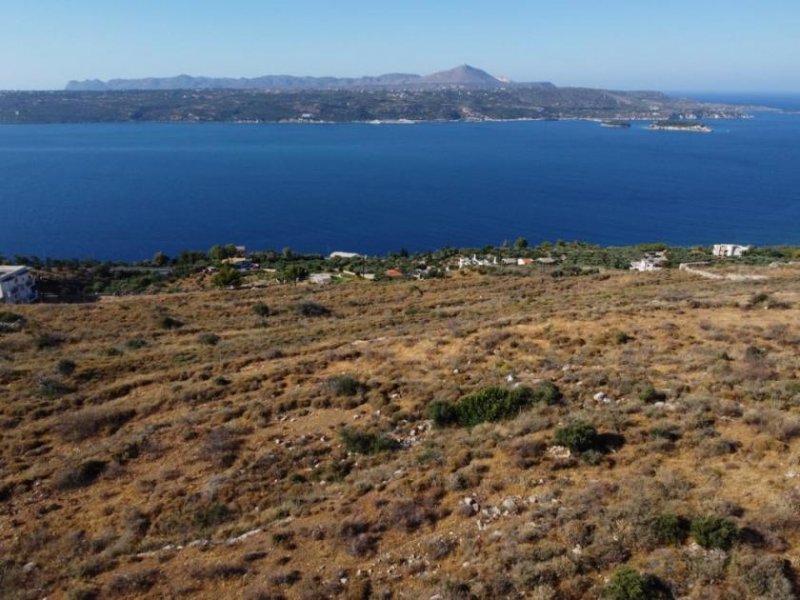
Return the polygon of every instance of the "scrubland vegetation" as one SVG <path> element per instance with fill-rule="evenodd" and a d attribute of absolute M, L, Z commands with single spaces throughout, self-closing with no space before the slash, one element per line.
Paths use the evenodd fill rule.
<path fill-rule="evenodd" d="M 573 278 L 457 273 L 446 279 L 381 283 L 358 281 L 325 287 L 285 285 L 258 290 L 197 289 L 99 300 L 90 304 L 19 306 L 0 314 L 0 598 L 289 598 L 590 599 L 788 599 L 798 597 L 800 527 L 800 269 L 787 266 L 766 269 L 766 281 L 701 280 L 674 270 L 650 274 L 611 272 Z"/>

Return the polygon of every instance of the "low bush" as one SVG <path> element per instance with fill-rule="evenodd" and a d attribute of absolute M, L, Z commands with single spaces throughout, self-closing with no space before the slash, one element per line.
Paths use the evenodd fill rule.
<path fill-rule="evenodd" d="M 234 513 L 225 504 L 217 503 L 212 504 L 196 509 L 192 516 L 192 524 L 197 528 L 203 530 L 210 530 L 230 520 L 234 517 Z"/>
<path fill-rule="evenodd" d="M 97 435 L 103 431 L 115 432 L 136 415 L 136 411 L 132 409 L 89 408 L 64 415 L 55 427 L 57 431 L 65 441 L 81 441 Z"/>
<path fill-rule="evenodd" d="M 252 310 L 254 314 L 260 317 L 265 318 L 270 315 L 270 309 L 268 305 L 263 302 L 258 302 L 252 306 Z"/>
<path fill-rule="evenodd" d="M 537 403 L 555 404 L 561 400 L 561 392 L 552 382 L 542 382 L 532 387 L 523 386 L 511 389 L 495 386 L 483 388 L 464 397 L 454 404 L 441 401 L 435 401 L 429 404 L 427 411 L 430 419 L 439 427 L 456 424 L 466 427 L 472 427 L 484 422 L 492 422 L 515 417 L 524 409 Z"/>
<path fill-rule="evenodd" d="M 427 409 L 427 414 L 437 427 L 445 427 L 454 424 L 458 422 L 458 411 L 456 407 L 453 403 L 443 400 L 435 400 L 428 404 Z"/>
<path fill-rule="evenodd" d="M 568 448 L 575 453 L 583 453 L 596 447 L 598 443 L 598 432 L 594 426 L 584 421 L 576 421 L 576 422 L 566 425 L 556 430 L 555 435 L 555 443 Z"/>
<path fill-rule="evenodd" d="M 615 573 L 608 584 L 603 591 L 603 598 L 610 600 L 651 600 L 656 596 L 658 587 L 652 577 L 643 575 L 636 570 L 628 566 L 622 566 Z"/>
<path fill-rule="evenodd" d="M 198 336 L 198 342 L 205 345 L 214 346 L 218 344 L 221 339 L 219 335 L 211 333 L 205 333 Z"/>
<path fill-rule="evenodd" d="M 39 382 L 38 395 L 44 398 L 54 398 L 74 392 L 75 388 L 56 379 L 46 378 Z"/>
<path fill-rule="evenodd" d="M 798 597 L 792 581 L 793 575 L 790 562 L 784 558 L 767 555 L 763 556 L 749 553 L 737 555 L 733 568 L 738 580 L 742 583 L 752 597 L 762 598 L 772 600 L 790 600 Z"/>
<path fill-rule="evenodd" d="M 139 349 L 143 348 L 147 346 L 146 340 L 139 338 L 134 338 L 126 341 L 126 346 L 130 349 Z"/>
<path fill-rule="evenodd" d="M 243 282 L 243 274 L 238 270 L 224 263 L 214 275 L 213 274 L 212 281 L 213 285 L 220 287 L 238 287 Z"/>
<path fill-rule="evenodd" d="M 160 318 L 158 322 L 160 327 L 167 330 L 178 329 L 183 327 L 184 323 L 181 321 L 173 317 L 167 315 Z"/>
<path fill-rule="evenodd" d="M 57 489 L 65 490 L 76 489 L 90 485 L 104 472 L 107 462 L 93 459 L 85 461 L 74 467 L 68 468 L 61 472 L 56 474 L 54 478 L 54 484 Z"/>
<path fill-rule="evenodd" d="M 77 367 L 76 363 L 69 359 L 63 359 L 58 362 L 57 367 L 58 373 L 64 376 L 69 376 L 73 374 Z"/>
<path fill-rule="evenodd" d="M 690 529 L 692 537 L 699 545 L 706 549 L 717 548 L 726 550 L 732 547 L 738 537 L 738 529 L 734 522 L 728 519 L 714 516 L 705 516 L 703 517 L 698 517 L 692 520 Z"/>
<path fill-rule="evenodd" d="M 331 392 L 338 396 L 349 397 L 357 395 L 362 389 L 362 384 L 355 378 L 349 375 L 337 375 L 327 380 L 327 386 Z"/>
<path fill-rule="evenodd" d="M 377 434 L 345 428 L 340 431 L 340 436 L 348 452 L 363 454 L 375 454 L 395 450 L 399 448 L 398 442 L 384 434 Z"/>
<path fill-rule="evenodd" d="M 618 345 L 623 345 L 635 339 L 634 337 L 622 331 L 620 331 L 615 334 L 615 340 Z"/>
<path fill-rule="evenodd" d="M 115 576 L 111 581 L 109 585 L 109 591 L 112 597 L 123 595 L 136 594 L 142 594 L 148 592 L 155 584 L 161 575 L 158 569 L 146 569 L 141 571 L 132 572 Z"/>
<path fill-rule="evenodd" d="M 217 563 L 193 569 L 192 574 L 196 579 L 217 580 L 225 580 L 243 577 L 248 574 L 248 570 L 246 566 L 240 564 L 222 563 Z"/>
<path fill-rule="evenodd" d="M 237 431 L 233 428 L 224 426 L 213 429 L 206 434 L 203 444 L 200 450 L 200 457 L 210 462 L 220 468 L 228 468 L 234 464 L 238 456 L 238 454 L 243 442 Z"/>
<path fill-rule="evenodd" d="M 651 529 L 654 537 L 659 544 L 666 545 L 676 545 L 682 543 L 688 535 L 689 529 L 689 521 L 683 517 L 668 513 L 656 516 L 651 525 Z"/>
<path fill-rule="evenodd" d="M 329 316 L 331 313 L 330 309 L 320 304 L 308 301 L 310 302 L 304 302 L 299 304 L 296 309 L 301 316 L 308 317 L 318 317 Z"/>
<path fill-rule="evenodd" d="M 58 347 L 62 345 L 66 341 L 64 336 L 59 333 L 52 332 L 50 333 L 46 333 L 39 335 L 36 339 L 36 347 L 40 350 Z"/>
<path fill-rule="evenodd" d="M 642 391 L 639 396 L 640 400 L 645 403 L 651 403 L 660 402 L 666 400 L 666 393 L 656 390 L 652 385 L 648 384 Z"/>
<path fill-rule="evenodd" d="M 509 447 L 507 451 L 510 457 L 518 468 L 527 469 L 539 463 L 541 459 L 545 454 L 547 447 L 546 442 L 539 440 L 520 440 Z"/>
<path fill-rule="evenodd" d="M 371 532 L 372 527 L 370 523 L 365 521 L 355 520 L 357 521 L 344 521 L 339 528 L 338 536 L 344 544 L 347 552 L 353 556 L 362 557 L 375 553 L 380 537 L 378 535 Z"/>

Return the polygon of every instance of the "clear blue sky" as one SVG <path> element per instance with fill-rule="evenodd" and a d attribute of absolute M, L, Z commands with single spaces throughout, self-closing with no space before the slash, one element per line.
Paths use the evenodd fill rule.
<path fill-rule="evenodd" d="M 800 91 L 800 0 L 497 0 L 493 2 L 473 0 L 115 0 L 0 0 L 0 89 L 60 89 L 70 79 L 159 76 L 179 75 L 244 76 L 276 74 L 353 76 L 398 71 L 427 73 L 466 63 L 521 81 L 548 80 L 561 85 L 708 91 Z"/>

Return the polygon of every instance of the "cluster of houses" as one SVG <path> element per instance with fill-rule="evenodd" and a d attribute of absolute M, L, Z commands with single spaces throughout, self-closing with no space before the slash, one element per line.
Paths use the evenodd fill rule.
<path fill-rule="evenodd" d="M 535 263 L 548 265 L 558 263 L 558 259 L 551 257 L 540 257 L 535 259 L 526 257 L 518 257 L 502 258 L 498 261 L 496 256 L 490 255 L 479 259 L 474 253 L 472 257 L 458 257 L 457 262 L 457 268 L 462 269 L 472 267 L 520 266 L 529 266 Z"/>
<path fill-rule="evenodd" d="M 35 285 L 35 281 L 28 267 L 24 266 L 0 266 L 0 303 L 13 304 L 21 304 L 33 302 L 37 296 Z"/>
<path fill-rule="evenodd" d="M 643 258 L 630 263 L 630 270 L 643 272 L 658 271 L 664 268 L 667 264 L 668 260 L 664 251 L 647 253 Z M 712 246 L 712 255 L 718 258 L 741 257 L 754 247 L 750 245 L 726 244 L 716 244 Z"/>

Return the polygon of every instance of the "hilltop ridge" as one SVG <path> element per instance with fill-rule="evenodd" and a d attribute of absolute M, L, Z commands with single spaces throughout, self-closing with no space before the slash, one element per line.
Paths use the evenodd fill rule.
<path fill-rule="evenodd" d="M 375 76 L 367 76 L 352 78 L 342 78 L 327 76 L 320 77 L 285 75 L 267 75 L 251 78 L 209 77 L 182 74 L 174 77 L 152 77 L 136 79 L 113 79 L 106 81 L 95 79 L 79 81 L 70 81 L 64 88 L 68 91 L 170 90 L 191 89 L 207 90 L 216 89 L 244 90 L 249 89 L 291 90 L 346 89 L 355 88 L 427 88 L 441 86 L 459 86 L 495 88 L 510 85 L 552 85 L 544 83 L 515 84 L 505 79 L 498 78 L 479 68 L 465 64 L 450 69 L 437 72 L 424 76 L 408 73 L 391 73 Z"/>

